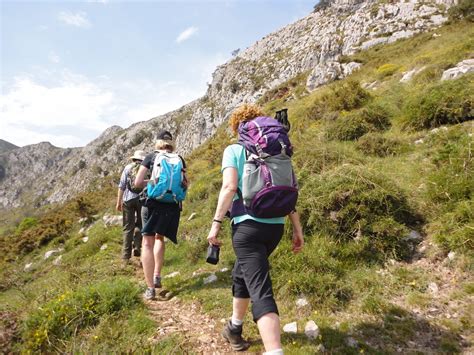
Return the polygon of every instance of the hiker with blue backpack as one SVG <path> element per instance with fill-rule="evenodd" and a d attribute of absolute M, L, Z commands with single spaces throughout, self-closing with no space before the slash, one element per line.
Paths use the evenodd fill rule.
<path fill-rule="evenodd" d="M 126 165 L 122 172 L 118 188 L 116 204 L 116 210 L 122 212 L 123 216 L 123 234 L 122 261 L 124 266 L 128 265 L 133 251 L 133 256 L 140 257 L 142 239 L 141 230 L 142 226 L 141 213 L 141 206 L 139 202 L 139 194 L 142 189 L 135 186 L 134 181 L 143 160 L 146 154 L 143 150 L 136 150 L 131 158 L 132 163 Z"/>
<path fill-rule="evenodd" d="M 142 250 L 142 264 L 147 288 L 143 297 L 148 300 L 154 299 L 156 295 L 155 288 L 162 288 L 161 271 L 164 263 L 165 247 L 164 236 L 177 245 L 177 234 L 182 206 L 182 202 L 186 196 L 187 182 L 185 171 L 186 166 L 183 158 L 174 152 L 174 145 L 171 133 L 167 131 L 161 131 L 157 136 L 155 151 L 145 157 L 136 177 L 135 184 L 139 186 L 146 185 L 144 203 L 142 210 L 142 220 L 143 224 L 142 233 L 143 237 Z M 151 176 L 149 180 L 145 179 L 151 171 Z"/>
<path fill-rule="evenodd" d="M 296 253 L 300 252 L 304 244 L 301 224 L 295 208 L 298 196 L 298 189 L 291 163 L 292 147 L 287 134 L 289 127 L 270 117 L 266 117 L 260 109 L 253 105 L 245 104 L 233 112 L 229 122 L 232 130 L 240 135 L 238 144 L 229 145 L 224 152 L 222 162 L 223 181 L 211 229 L 207 238 L 210 245 L 221 245 L 218 235 L 224 218 L 229 210 L 232 221 L 232 243 L 236 258 L 232 273 L 233 311 L 231 320 L 225 325 L 222 335 L 230 344 L 235 351 L 244 351 L 251 345 L 242 338 L 242 327 L 245 314 L 251 301 L 253 319 L 257 324 L 265 348 L 266 354 L 283 354 L 280 336 L 280 322 L 269 273 L 269 257 L 279 243 L 283 235 L 285 217 L 288 215 L 293 227 L 292 250 Z"/>

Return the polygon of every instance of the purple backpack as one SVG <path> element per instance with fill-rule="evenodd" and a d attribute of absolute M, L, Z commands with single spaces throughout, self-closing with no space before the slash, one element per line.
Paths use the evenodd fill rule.
<path fill-rule="evenodd" d="M 243 122 L 239 127 L 239 144 L 243 146 L 246 151 L 246 158 L 242 179 L 242 191 L 238 190 L 239 199 L 233 202 L 231 213 L 231 217 L 247 214 L 259 218 L 267 218 L 284 217 L 294 210 L 298 197 L 298 187 L 291 161 L 292 147 L 285 129 L 278 121 L 270 117 L 258 117 L 251 121 Z"/>

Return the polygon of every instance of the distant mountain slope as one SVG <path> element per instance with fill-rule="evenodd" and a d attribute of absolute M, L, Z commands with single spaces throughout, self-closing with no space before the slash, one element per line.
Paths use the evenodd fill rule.
<path fill-rule="evenodd" d="M 111 174 L 117 174 L 135 149 L 152 150 L 154 133 L 161 129 L 168 129 L 175 135 L 178 151 L 184 154 L 189 153 L 213 135 L 234 108 L 244 102 L 255 102 L 285 82 L 296 77 L 302 82 L 301 95 L 331 81 L 341 79 L 360 67 L 360 62 L 347 60 L 349 55 L 378 44 L 390 43 L 439 26 L 447 21 L 446 10 L 453 4 L 453 0 L 413 0 L 409 2 L 401 1 L 388 3 L 372 0 L 331 0 L 326 2 L 313 13 L 261 39 L 225 64 L 218 67 L 213 75 L 213 79 L 205 96 L 190 103 L 177 110 L 147 121 L 137 123 L 125 129 L 115 126 L 108 129 L 98 138 L 83 148 L 71 149 L 61 153 L 48 147 L 34 163 L 40 169 L 34 174 L 19 168 L 28 164 L 32 148 L 25 147 L 0 154 L 0 162 L 4 168 L 5 176 L 12 176 L 7 187 L 4 178 L 0 183 L 0 208 L 19 207 L 27 201 L 42 204 L 65 201 L 79 192 L 87 190 L 95 180 Z M 34 183 L 36 187 L 30 191 L 27 187 Z"/>
<path fill-rule="evenodd" d="M 15 145 L 2 139 L 0 139 L 0 154 L 8 151 L 11 150 L 18 148 L 19 147 Z"/>

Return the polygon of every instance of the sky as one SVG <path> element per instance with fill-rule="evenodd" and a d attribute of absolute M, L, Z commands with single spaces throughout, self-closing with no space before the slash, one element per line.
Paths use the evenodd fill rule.
<path fill-rule="evenodd" d="M 81 1 L 0 1 L 0 138 L 19 146 L 48 141 L 58 147 L 71 147 L 84 146 L 114 124 L 125 128 L 136 122 L 147 120 L 175 109 L 204 95 L 216 67 L 230 60 L 232 51 L 239 48 L 243 50 L 264 36 L 309 14 L 317 0 L 214 0 L 136 1 L 95 0 Z"/>

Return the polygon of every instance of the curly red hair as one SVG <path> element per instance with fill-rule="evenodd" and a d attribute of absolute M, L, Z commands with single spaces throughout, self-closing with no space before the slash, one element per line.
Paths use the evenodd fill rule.
<path fill-rule="evenodd" d="M 237 133 L 239 125 L 243 122 L 249 121 L 255 118 L 260 116 L 264 116 L 263 110 L 259 107 L 255 105 L 251 104 L 244 104 L 237 108 L 232 114 L 229 120 L 230 127 L 234 133 Z"/>

